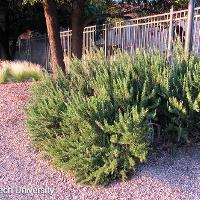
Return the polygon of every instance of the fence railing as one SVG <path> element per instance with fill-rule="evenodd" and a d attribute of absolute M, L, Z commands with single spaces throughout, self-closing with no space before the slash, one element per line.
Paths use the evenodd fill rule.
<path fill-rule="evenodd" d="M 165 53 L 171 47 L 172 48 L 175 38 L 179 37 L 183 45 L 185 44 L 188 14 L 188 10 L 175 11 L 171 10 L 171 12 L 149 16 L 108 24 L 104 24 L 100 26 L 90 26 L 84 28 L 83 37 L 83 55 L 95 48 L 102 48 L 106 56 L 110 56 L 117 49 L 133 54 L 138 48 L 148 49 L 151 48 L 155 48 Z M 42 65 L 48 70 L 50 67 L 49 53 L 50 55 L 48 40 L 46 36 L 31 38 L 27 40 L 18 40 L 18 53 L 16 59 L 23 59 L 38 63 Z M 200 56 L 200 7 L 196 7 L 194 10 L 192 39 L 192 48 L 194 53 Z M 72 30 L 61 31 L 60 33 L 64 56 L 70 58 L 72 55 Z"/>

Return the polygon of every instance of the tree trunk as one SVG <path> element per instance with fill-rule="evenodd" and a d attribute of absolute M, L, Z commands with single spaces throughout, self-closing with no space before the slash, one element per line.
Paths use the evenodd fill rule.
<path fill-rule="evenodd" d="M 54 0 L 43 0 L 44 13 L 45 15 L 47 29 L 51 52 L 52 71 L 55 76 L 57 75 L 59 67 L 60 67 L 65 74 L 65 69 L 64 58 L 61 43 L 60 35 L 60 31 L 58 21 L 56 8 L 56 4 Z"/>
<path fill-rule="evenodd" d="M 10 60 L 11 58 L 9 50 L 9 39 L 7 34 L 0 28 L 0 42 L 1 52 L 0 59 L 5 60 Z"/>
<path fill-rule="evenodd" d="M 86 0 L 75 0 L 73 1 L 72 10 L 72 52 L 74 56 L 80 59 L 82 57 L 83 39 L 83 22 L 84 8 Z"/>

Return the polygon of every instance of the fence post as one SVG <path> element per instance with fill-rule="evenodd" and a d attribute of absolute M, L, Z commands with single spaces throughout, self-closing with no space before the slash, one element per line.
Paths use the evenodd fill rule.
<path fill-rule="evenodd" d="M 45 67 L 48 72 L 48 58 L 47 45 L 47 36 L 48 35 L 44 34 L 45 42 Z"/>
<path fill-rule="evenodd" d="M 20 57 L 21 54 L 21 39 L 18 40 L 18 45 L 19 45 L 19 48 L 18 51 L 19 51 L 19 57 Z M 18 58 L 19 59 L 19 58 Z M 20 59 L 21 59 L 21 58 Z"/>
<path fill-rule="evenodd" d="M 104 48 L 104 53 L 106 58 L 107 54 L 107 24 L 105 24 L 104 27 L 105 27 L 104 32 L 105 30 L 104 41 L 105 45 Z"/>
<path fill-rule="evenodd" d="M 195 0 L 190 0 L 188 6 L 188 10 L 187 23 L 186 34 L 185 49 L 185 55 L 188 57 L 192 48 L 193 36 L 193 32 L 194 16 Z"/>
<path fill-rule="evenodd" d="M 169 31 L 168 46 L 168 55 L 171 55 L 173 46 L 173 39 L 174 25 L 173 10 L 173 5 L 172 8 L 170 10 L 170 20 Z"/>

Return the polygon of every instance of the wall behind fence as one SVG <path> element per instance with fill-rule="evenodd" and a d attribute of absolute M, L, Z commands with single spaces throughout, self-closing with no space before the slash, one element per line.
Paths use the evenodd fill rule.
<path fill-rule="evenodd" d="M 151 48 L 155 48 L 165 53 L 168 50 L 172 49 L 175 39 L 179 37 L 183 45 L 185 45 L 188 10 L 175 11 L 171 10 L 171 12 L 162 14 L 138 18 L 111 24 L 105 24 L 101 26 L 92 26 L 84 28 L 83 37 L 83 53 L 85 54 L 93 49 L 102 48 L 106 56 L 110 56 L 117 49 L 133 54 L 138 48 L 148 49 Z M 42 65 L 45 69 L 50 70 L 50 55 L 48 39 L 46 35 L 45 35 L 24 40 L 19 40 L 15 59 L 26 60 Z M 192 40 L 192 45 L 193 51 L 196 55 L 200 56 L 200 6 L 194 9 Z M 72 33 L 71 29 L 60 33 L 61 37 L 61 41 L 65 58 L 70 58 L 72 54 L 72 43 L 71 41 Z"/>

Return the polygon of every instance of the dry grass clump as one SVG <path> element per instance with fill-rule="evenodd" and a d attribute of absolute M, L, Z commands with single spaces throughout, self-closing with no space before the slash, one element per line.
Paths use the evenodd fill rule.
<path fill-rule="evenodd" d="M 0 61 L 0 83 L 13 82 L 18 82 L 30 80 L 36 80 L 36 81 L 40 79 L 42 75 L 42 71 L 40 65 L 31 63 L 26 61 Z"/>

